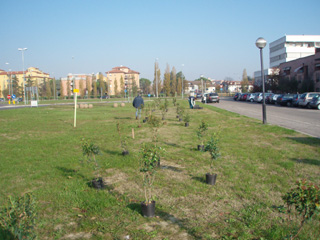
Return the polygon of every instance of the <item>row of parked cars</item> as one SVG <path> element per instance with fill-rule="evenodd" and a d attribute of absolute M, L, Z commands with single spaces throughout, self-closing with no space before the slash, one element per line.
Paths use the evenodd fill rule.
<path fill-rule="evenodd" d="M 320 110 L 320 92 L 306 92 L 308 93 L 298 94 L 283 94 L 265 93 L 265 102 L 268 104 L 277 104 L 283 106 L 294 107 L 292 106 L 299 107 L 314 108 Z M 263 93 L 236 93 L 234 96 L 234 100 L 237 101 L 248 101 L 253 102 L 262 103 L 263 99 Z"/>

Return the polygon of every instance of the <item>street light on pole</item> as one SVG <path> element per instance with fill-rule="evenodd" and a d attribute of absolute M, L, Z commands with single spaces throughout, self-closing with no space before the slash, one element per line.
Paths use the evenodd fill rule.
<path fill-rule="evenodd" d="M 22 52 L 22 56 L 23 70 L 23 81 L 24 97 L 24 102 L 26 105 L 26 94 L 25 89 L 26 91 L 25 86 L 25 78 L 24 63 L 24 51 L 28 49 L 26 48 L 17 48 L 19 49 L 17 50 Z"/>
<path fill-rule="evenodd" d="M 266 118 L 266 111 L 265 94 L 265 81 L 264 77 L 263 60 L 263 49 L 266 45 L 267 44 L 266 40 L 261 37 L 257 39 L 255 44 L 260 50 L 261 69 L 262 84 L 263 98 L 262 113 L 263 111 L 263 124 L 265 124 L 267 123 Z"/>

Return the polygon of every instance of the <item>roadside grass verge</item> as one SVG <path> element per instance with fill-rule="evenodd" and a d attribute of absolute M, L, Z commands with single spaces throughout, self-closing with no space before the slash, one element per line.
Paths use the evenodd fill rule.
<path fill-rule="evenodd" d="M 111 103 L 95 103 L 92 109 L 77 109 L 77 128 L 73 128 L 73 107 L 69 105 L 19 109 L 0 111 L 0 143 L 0 205 L 4 204 L 8 195 L 19 196 L 27 192 L 33 192 L 38 202 L 38 211 L 37 232 L 40 239 L 123 239 L 128 235 L 134 239 L 283 239 L 298 227 L 299 221 L 295 217 L 292 223 L 287 220 L 287 215 L 279 212 L 278 207 L 284 204 L 281 198 L 299 179 L 304 178 L 320 186 L 320 140 L 303 135 L 294 131 L 271 125 L 263 125 L 259 121 L 206 105 L 203 110 L 187 110 L 191 116 L 190 127 L 184 127 L 184 123 L 177 121 L 175 109 L 170 101 L 170 107 L 164 124 L 159 131 L 159 144 L 166 149 L 166 153 L 161 159 L 161 167 L 157 173 L 154 188 L 156 195 L 156 218 L 149 219 L 142 217 L 140 203 L 144 198 L 142 178 L 139 172 L 138 153 L 142 142 L 151 142 L 151 130 L 146 123 L 139 123 L 135 119 L 135 110 L 129 102 L 125 107 L 113 108 Z M 216 186 L 206 185 L 204 176 L 209 170 L 209 154 L 197 151 L 198 140 L 195 132 L 202 118 L 209 123 L 209 133 L 220 131 L 221 157 L 215 162 L 215 171 L 218 175 Z M 97 157 L 103 170 L 103 178 L 107 185 L 105 190 L 97 191 L 87 184 L 94 178 L 92 167 L 79 164 L 82 157 L 81 142 L 83 138 L 99 146 L 102 154 Z M 320 234 L 319 216 L 307 223 L 299 235 L 299 239 L 316 239 Z M 128 137 L 130 155 L 122 157 L 119 138 L 116 128 L 116 122 L 120 123 L 122 134 Z M 135 139 L 131 139 L 134 128 Z M 188 103 L 179 101 L 186 107 Z M 160 116 L 158 109 L 154 114 Z"/>

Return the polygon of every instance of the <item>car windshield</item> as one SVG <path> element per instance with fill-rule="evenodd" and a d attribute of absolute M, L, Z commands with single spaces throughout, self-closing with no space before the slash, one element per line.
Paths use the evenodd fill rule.
<path fill-rule="evenodd" d="M 300 99 L 304 99 L 306 96 L 306 94 L 302 94 L 300 97 Z"/>

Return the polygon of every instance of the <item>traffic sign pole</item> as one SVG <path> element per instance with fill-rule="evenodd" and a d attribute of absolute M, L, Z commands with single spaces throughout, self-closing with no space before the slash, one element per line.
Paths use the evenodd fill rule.
<path fill-rule="evenodd" d="M 77 92 L 73 93 L 76 95 L 74 95 L 75 97 L 74 101 L 75 105 L 74 110 L 75 108 L 74 113 L 74 127 L 76 127 L 76 116 L 77 102 Z"/>

